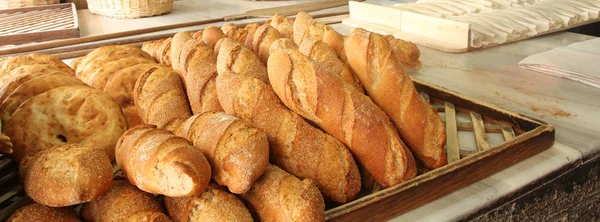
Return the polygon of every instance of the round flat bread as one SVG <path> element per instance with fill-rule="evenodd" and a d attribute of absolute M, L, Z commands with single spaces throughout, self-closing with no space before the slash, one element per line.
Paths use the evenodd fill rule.
<path fill-rule="evenodd" d="M 44 64 L 60 69 L 68 73 L 75 73 L 69 66 L 64 63 L 59 59 L 57 57 L 43 54 L 28 54 L 26 55 L 22 55 L 18 56 L 10 57 L 6 59 L 1 62 L 0 73 L 0 77 L 4 76 L 13 70 L 19 67 L 27 65 Z"/>
<path fill-rule="evenodd" d="M 78 77 L 86 82 L 90 75 L 106 63 L 124 58 L 131 57 L 140 57 L 145 58 L 151 61 L 155 60 L 147 53 L 138 48 L 131 46 L 126 46 L 115 45 L 109 46 L 101 47 L 91 52 L 83 58 L 77 66 L 76 73 Z"/>
<path fill-rule="evenodd" d="M 89 85 L 95 88 L 102 90 L 105 86 L 109 79 L 116 73 L 124 69 L 140 64 L 156 64 L 155 62 L 142 57 L 129 57 L 105 63 L 102 67 L 98 69 L 85 80 Z"/>
<path fill-rule="evenodd" d="M 133 93 L 137 79 L 146 72 L 156 68 L 164 67 L 158 64 L 138 64 L 121 70 L 117 72 L 108 80 L 104 90 L 106 92 L 120 105 L 129 127 L 130 128 L 139 124 L 143 123 L 143 122 L 139 115 L 134 102 Z"/>
<path fill-rule="evenodd" d="M 56 68 L 46 64 L 38 64 L 34 65 L 29 65 L 21 66 L 13 70 L 6 75 L 0 77 L 0 87 L 4 86 L 9 82 L 15 79 L 15 78 L 19 78 L 26 75 L 42 73 L 42 74 L 47 73 L 64 72 L 63 70 Z"/>
<path fill-rule="evenodd" d="M 6 123 L 15 110 L 24 102 L 29 99 L 37 95 L 52 89 L 57 88 L 62 86 L 75 85 L 87 85 L 72 75 L 66 75 L 62 73 L 57 73 L 55 74 L 49 74 L 43 75 L 28 81 L 22 84 L 13 91 L 0 105 L 0 119 Z"/>
<path fill-rule="evenodd" d="M 0 78 L 0 82 L 3 82 L 0 89 L 0 103 L 6 99 L 14 90 L 24 83 L 40 76 L 51 74 L 58 74 L 63 75 L 74 76 L 61 70 L 41 69 L 39 71 L 27 72 L 11 73 Z M 18 68 L 13 71 L 17 71 L 22 68 Z"/>
<path fill-rule="evenodd" d="M 58 145 L 73 143 L 79 143 L 85 146 L 92 146 L 103 150 L 113 161 L 115 144 L 126 129 L 126 123 L 120 108 L 105 92 L 87 86 L 74 85 L 55 88 L 40 94 L 24 102 L 13 114 L 3 129 L 4 133 L 11 138 L 14 146 L 13 157 L 19 162 L 24 156 L 39 150 L 46 149 Z"/>

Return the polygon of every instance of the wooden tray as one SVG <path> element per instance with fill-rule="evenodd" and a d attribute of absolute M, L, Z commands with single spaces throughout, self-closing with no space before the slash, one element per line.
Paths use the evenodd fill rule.
<path fill-rule="evenodd" d="M 80 36 L 77 14 L 76 8 L 73 3 L 67 3 L 65 4 L 60 4 L 22 8 L 16 9 L 0 10 L 0 46 L 25 43 L 30 42 L 37 42 L 57 39 L 72 38 Z"/>
<path fill-rule="evenodd" d="M 451 91 L 422 82 L 414 81 L 416 87 L 423 97 L 433 105 L 444 119 L 447 129 L 447 151 L 449 164 L 436 170 L 425 172 L 421 169 L 417 177 L 398 185 L 384 189 L 376 188 L 370 191 L 362 191 L 357 199 L 349 203 L 338 206 L 328 206 L 326 213 L 326 219 L 332 221 L 380 221 L 389 219 L 411 210 L 489 176 L 538 153 L 552 146 L 555 135 L 554 127 L 546 123 L 485 104 L 463 96 Z M 0 155 L 0 220 L 5 220 L 17 209 L 29 201 L 19 183 L 16 163 L 7 156 Z M 477 142 L 469 147 L 469 143 L 461 140 L 466 136 Z M 118 168 L 113 171 L 117 172 Z"/>
<path fill-rule="evenodd" d="M 498 16 L 493 12 L 508 11 L 517 8 L 524 8 L 520 5 L 513 8 L 496 9 L 484 12 L 459 14 L 453 16 L 439 17 L 417 13 L 398 7 L 404 6 L 409 7 L 422 5 L 420 4 L 398 4 L 394 6 L 386 6 L 357 2 L 350 2 L 350 18 L 342 22 L 347 25 L 364 28 L 370 31 L 393 35 L 398 38 L 441 51 L 453 53 L 460 53 L 510 43 L 551 33 L 557 32 L 600 21 L 600 8 L 588 6 L 585 11 L 580 12 L 586 15 L 586 19 L 579 15 L 572 17 L 561 15 L 555 17 L 564 19 L 569 18 L 568 25 L 538 30 L 538 26 L 546 25 L 554 22 L 547 21 L 543 18 L 537 18 L 533 19 L 536 23 L 513 22 L 520 27 L 527 27 L 527 29 L 518 30 L 509 28 L 506 24 L 486 25 L 485 29 L 489 34 L 508 33 L 507 30 L 520 33 L 520 35 L 508 37 L 503 41 L 486 43 L 480 38 L 475 38 L 477 27 L 467 22 L 454 20 L 451 18 L 460 18 L 469 17 L 480 22 L 482 17 L 491 17 Z M 438 5 L 438 11 L 446 10 L 450 12 L 449 8 L 441 10 L 445 5 Z M 436 1 L 422 3 L 424 4 L 436 4 Z M 535 34 L 525 34 L 527 31 L 535 31 Z M 513 16 L 509 19 L 515 20 L 519 16 Z M 505 1 L 515 4 L 520 1 Z M 476 39 L 481 42 L 477 44 L 473 43 Z M 503 22 L 506 18 L 497 19 Z M 553 3 L 548 3 L 543 7 L 546 7 Z M 441 0 L 438 4 L 444 4 Z"/>

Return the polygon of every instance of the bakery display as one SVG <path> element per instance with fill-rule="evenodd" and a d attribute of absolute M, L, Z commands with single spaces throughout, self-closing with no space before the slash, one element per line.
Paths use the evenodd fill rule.
<path fill-rule="evenodd" d="M 398 130 L 400 136 L 416 157 L 429 169 L 434 169 L 447 164 L 446 155 L 444 149 L 446 138 L 446 130 L 441 118 L 438 114 L 420 95 L 416 90 L 410 77 L 404 72 L 401 66 L 397 61 L 387 39 L 380 35 L 357 28 L 346 38 L 345 49 L 351 53 L 347 52 L 349 63 L 363 84 L 368 95 L 390 118 Z M 392 100 L 388 98 L 397 98 Z"/>
<path fill-rule="evenodd" d="M 178 197 L 199 195 L 206 187 L 211 177 L 211 167 L 202 153 L 199 149 L 193 147 L 189 141 L 166 130 L 158 129 L 151 125 L 139 125 L 126 131 L 118 142 L 115 149 L 117 163 L 132 184 L 144 191 L 155 194 L 161 194 L 167 196 Z"/>
<path fill-rule="evenodd" d="M 164 208 L 158 198 L 137 188 L 124 179 L 120 178 L 116 178 L 112 183 L 109 191 L 94 201 L 84 204 L 81 209 L 81 216 L 84 221 L 98 222 L 121 221 L 141 221 L 164 222 L 172 221 L 166 214 Z"/>
<path fill-rule="evenodd" d="M 206 112 L 201 114 L 192 116 L 183 123 L 179 129 L 181 136 L 190 140 L 194 146 L 203 152 L 211 166 L 213 179 L 219 184 L 223 186 L 227 186 L 230 192 L 238 194 L 244 193 L 249 190 L 251 186 L 263 173 L 269 162 L 269 145 L 265 133 L 259 130 L 242 120 L 221 112 Z"/>
<path fill-rule="evenodd" d="M 57 207 L 73 206 L 74 205 L 91 201 L 106 193 L 110 188 L 112 180 L 112 166 L 109 157 L 102 151 L 88 145 L 73 144 L 73 143 L 39 151 L 34 154 L 28 156 L 22 160 L 19 173 L 22 180 L 25 192 L 36 202 L 46 206 Z"/>
<path fill-rule="evenodd" d="M 199 222 L 204 221 L 208 222 L 217 221 L 230 221 L 251 222 L 253 219 L 250 213 L 241 200 L 234 195 L 223 190 L 215 184 L 211 183 L 204 192 L 196 196 L 190 197 L 165 197 L 165 204 L 170 216 L 172 217 L 175 222 Z"/>

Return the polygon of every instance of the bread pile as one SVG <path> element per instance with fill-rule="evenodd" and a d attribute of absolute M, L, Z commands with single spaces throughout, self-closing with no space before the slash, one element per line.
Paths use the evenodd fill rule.
<path fill-rule="evenodd" d="M 276 14 L 264 24 L 212 26 L 198 32 L 180 32 L 171 38 L 144 43 L 141 49 L 129 46 L 108 46 L 99 48 L 71 63 L 73 70 L 53 57 L 36 54 L 1 60 L 0 117 L 7 137 L 0 136 L 0 148 L 21 162 L 21 174 L 27 194 L 39 204 L 54 207 L 66 207 L 84 203 L 81 213 L 83 220 L 91 221 L 324 221 L 325 203 L 342 204 L 351 201 L 373 181 L 384 187 L 396 185 L 415 176 L 418 161 L 430 170 L 445 165 L 445 130 L 440 117 L 419 95 L 405 70 L 417 70 L 420 66 L 418 49 L 411 43 L 357 29 L 347 37 L 314 20 L 307 13 L 299 13 L 295 20 Z M 35 205 L 35 212 L 73 216 L 67 208 L 48 208 L 32 204 L 12 216 L 18 218 Z M 122 170 L 123 178 L 112 178 L 110 164 L 113 159 Z M 64 183 L 61 191 L 53 186 Z M 42 125 L 44 130 L 30 130 Z M 163 196 L 164 206 L 156 196 Z M 68 179 L 75 174 L 79 180 Z"/>

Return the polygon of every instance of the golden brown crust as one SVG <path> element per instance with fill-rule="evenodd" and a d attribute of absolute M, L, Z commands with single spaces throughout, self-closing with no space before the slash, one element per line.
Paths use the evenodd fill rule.
<path fill-rule="evenodd" d="M 384 186 L 392 186 L 415 176 L 416 168 L 413 157 L 399 138 L 395 129 L 384 112 L 367 97 L 342 81 L 328 73 L 301 53 L 293 50 L 279 51 L 270 56 L 268 65 L 269 75 L 274 91 L 287 107 L 318 125 L 326 132 L 345 143 L 360 163 L 365 166 L 377 181 Z"/>
<path fill-rule="evenodd" d="M 271 26 L 277 30 L 278 30 L 281 35 L 282 38 L 286 38 L 292 40 L 293 38 L 293 28 L 294 20 L 290 18 L 288 18 L 280 14 L 275 14 L 268 20 L 264 23 Z"/>
<path fill-rule="evenodd" d="M 181 59 L 182 55 L 182 54 L 181 53 L 184 46 L 188 41 L 193 40 L 193 42 L 198 42 L 191 36 L 193 35 L 189 32 L 179 32 L 174 35 L 172 41 L 171 39 L 170 57 L 173 70 L 178 73 L 181 74 L 185 73 L 183 63 L 181 62 L 186 61 Z M 187 53 L 186 55 L 182 56 L 187 57 Z"/>
<path fill-rule="evenodd" d="M 219 98 L 228 114 L 237 116 L 249 122 L 255 127 L 265 132 L 270 143 L 271 157 L 272 162 L 280 166 L 288 172 L 301 178 L 311 178 L 323 193 L 332 200 L 339 203 L 344 203 L 353 199 L 361 189 L 360 176 L 355 162 L 349 151 L 341 142 L 313 127 L 298 115 L 287 109 L 281 103 L 272 88 L 258 80 L 230 73 L 221 73 L 217 79 L 217 87 Z"/>
<path fill-rule="evenodd" d="M 182 129 L 182 134 L 192 142 L 196 148 L 202 150 L 212 167 L 212 174 L 215 181 L 222 186 L 227 186 L 232 193 L 240 194 L 249 190 L 251 186 L 263 173 L 269 161 L 269 145 L 265 133 L 253 127 L 249 124 L 235 117 L 219 112 L 207 112 L 202 114 L 193 116 L 184 123 Z"/>
<path fill-rule="evenodd" d="M 203 44 L 198 44 L 188 57 L 184 65 L 186 68 L 186 72 L 184 76 L 187 95 L 189 99 L 191 108 L 194 114 L 198 114 L 211 111 L 221 111 L 222 109 L 217 98 L 215 86 L 215 79 L 217 74 L 216 61 L 217 59 L 212 50 Z"/>
<path fill-rule="evenodd" d="M 340 60 L 346 63 L 347 59 L 346 53 L 344 49 L 344 36 L 338 33 L 330 27 L 324 24 L 316 22 L 311 16 L 304 12 L 299 12 L 294 22 L 294 42 L 299 45 L 306 39 L 312 38 L 313 39 L 322 41 L 330 46 L 334 49 Z"/>
<path fill-rule="evenodd" d="M 231 72 L 239 74 L 239 75 L 252 77 L 260 80 L 268 84 L 269 81 L 266 67 L 254 53 L 249 49 L 232 39 L 227 38 L 223 42 L 217 60 L 217 70 L 219 73 L 226 72 Z"/>
<path fill-rule="evenodd" d="M 144 64 L 140 64 L 134 65 L 116 72 L 108 79 L 103 89 L 121 108 L 129 128 L 137 125 L 143 123 L 141 118 L 135 105 L 133 93 L 137 79 L 143 74 L 156 68 L 162 67 L 160 65 L 151 63 L 146 63 Z"/>
<path fill-rule="evenodd" d="M 269 221 L 324 221 L 324 210 L 325 206 L 323 198 L 314 183 L 309 179 L 301 180 L 273 165 L 269 165 L 263 176 L 253 185 L 251 190 L 239 196 L 247 202 L 249 206 L 256 214 L 260 221 L 268 222 Z"/>
<path fill-rule="evenodd" d="M 41 54 L 32 53 L 34 54 L 28 54 L 24 55 L 14 56 L 6 58 L 0 62 L 0 77 L 4 76 L 13 70 L 17 68 L 22 66 L 29 65 L 44 64 L 63 71 L 67 73 L 74 74 L 74 72 L 68 65 L 64 64 L 61 60 L 54 56 Z"/>
<path fill-rule="evenodd" d="M 204 221 L 208 222 L 213 221 L 253 221 L 253 220 L 248 210 L 240 200 L 234 195 L 222 190 L 216 185 L 211 183 L 205 191 L 199 195 L 194 197 L 185 197 L 181 198 L 165 197 L 165 204 L 172 218 L 177 222 L 200 221 Z"/>
<path fill-rule="evenodd" d="M 279 39 L 278 39 L 272 43 L 269 49 L 269 53 L 272 53 L 280 50 L 293 49 L 298 49 L 298 47 L 293 41 L 293 40 L 286 38 L 281 38 Z"/>
<path fill-rule="evenodd" d="M 272 27 L 267 24 L 260 26 L 256 29 L 253 39 L 253 47 L 252 49 L 254 52 L 260 59 L 265 65 L 267 61 L 269 56 L 269 49 L 272 43 L 277 39 L 281 38 L 279 33 L 276 29 Z"/>
<path fill-rule="evenodd" d="M 303 41 L 300 45 L 298 50 L 308 57 L 314 61 L 318 63 L 330 74 L 338 76 L 343 79 L 346 83 L 351 85 L 359 91 L 365 93 L 359 79 L 355 75 L 354 73 L 348 64 L 346 64 L 340 60 L 334 50 L 327 44 L 321 41 L 312 38 L 308 38 Z"/>
<path fill-rule="evenodd" d="M 24 83 L 19 86 L 6 97 L 0 106 L 0 117 L 5 124 L 18 107 L 27 100 L 37 95 L 57 87 L 72 85 L 80 85 L 85 86 L 85 84 L 74 76 L 62 73 L 57 73 L 55 74 L 50 74 L 39 76 Z"/>
<path fill-rule="evenodd" d="M 391 35 L 386 35 L 385 38 L 389 43 L 396 58 L 401 64 L 404 69 L 409 72 L 413 72 L 418 71 L 421 67 L 421 63 L 419 60 L 420 55 L 420 51 L 417 46 L 413 43 L 398 39 Z"/>
<path fill-rule="evenodd" d="M 155 60 L 147 53 L 143 51 L 139 48 L 133 46 L 121 45 L 110 45 L 101 47 L 94 50 L 85 56 L 81 61 L 77 67 L 76 73 L 77 77 L 87 82 L 86 80 L 89 80 L 89 76 L 106 63 L 128 57 L 140 57 L 145 58 L 151 61 Z"/>
<path fill-rule="evenodd" d="M 0 93 L 0 101 L 4 101 L 10 94 L 20 86 L 29 81 L 44 75 L 66 75 L 73 76 L 60 70 L 53 69 L 49 69 L 38 67 L 40 68 L 36 68 L 29 66 L 25 66 L 23 67 L 19 67 L 9 74 L 2 77 L 0 77 L 0 82 L 2 82 Z M 26 70 L 31 70 L 31 72 L 25 71 Z M 20 69 L 24 67 L 26 69 Z M 39 66 L 38 64 L 34 66 Z"/>
<path fill-rule="evenodd" d="M 155 125 L 161 128 L 175 118 L 187 118 L 191 116 L 191 112 L 187 98 L 180 77 L 168 68 L 163 67 L 144 72 L 138 79 L 134 88 L 134 102 L 137 108 L 138 113 L 145 123 Z"/>
<path fill-rule="evenodd" d="M 119 137 L 126 130 L 126 123 L 119 106 L 105 92 L 86 86 L 72 85 L 55 88 L 40 94 L 24 102 L 13 114 L 4 127 L 3 132 L 11 138 L 14 145 L 13 157 L 18 161 L 25 156 L 36 151 L 67 143 L 80 143 L 85 146 L 93 146 L 106 152 L 110 159 L 114 159 L 114 147 Z"/>
<path fill-rule="evenodd" d="M 93 147 L 76 144 L 69 144 L 42 150 L 24 159 L 20 167 L 20 175 L 22 179 L 25 192 L 36 202 L 47 206 L 58 207 L 70 206 L 91 201 L 106 193 L 110 188 L 112 180 L 112 165 L 109 159 L 104 152 Z"/>
<path fill-rule="evenodd" d="M 239 43 L 243 45 L 247 48 L 250 49 L 254 48 L 253 47 L 253 40 L 256 30 L 260 25 L 257 23 L 251 23 L 245 26 L 244 29 L 247 33 L 245 40 L 242 42 Z"/>
<path fill-rule="evenodd" d="M 156 64 L 154 60 L 150 60 L 146 58 L 140 57 L 127 57 L 114 61 L 108 62 L 103 65 L 93 73 L 88 76 L 79 76 L 80 79 L 89 85 L 95 88 L 102 90 L 105 88 L 106 84 L 111 77 L 118 72 L 136 65 L 141 64 Z"/>
<path fill-rule="evenodd" d="M 115 179 L 109 191 L 96 200 L 88 203 L 84 204 L 81 210 L 81 216 L 86 221 L 100 222 L 109 221 L 136 221 L 132 219 L 147 219 L 144 221 L 171 221 L 165 214 L 166 213 L 160 201 L 153 195 L 140 190 L 125 180 L 121 179 Z M 150 218 L 155 218 L 158 220 L 146 220 Z"/>
<path fill-rule="evenodd" d="M 54 208 L 41 205 L 42 204 L 33 203 L 22 207 L 17 210 L 8 218 L 7 222 L 20 222 L 43 221 L 50 221 L 73 222 L 78 222 L 80 221 L 74 209 L 69 207 L 58 208 Z"/>
<path fill-rule="evenodd" d="M 246 37 L 248 33 L 248 31 L 232 23 L 225 23 L 221 28 L 221 29 L 228 37 L 233 39 L 240 43 L 245 43 Z"/>
<path fill-rule="evenodd" d="M 405 73 L 396 59 L 388 41 L 383 36 L 360 29 L 356 29 L 347 37 L 346 44 L 347 50 L 355 53 L 349 54 L 349 61 L 358 76 L 364 84 L 366 90 L 375 103 L 379 105 L 390 117 L 398 130 L 400 136 L 418 159 L 422 161 L 427 168 L 432 169 L 440 167 L 447 163 L 444 147 L 446 138 L 444 125 L 441 118 L 431 106 L 423 100 L 415 88 L 409 76 Z"/>
<path fill-rule="evenodd" d="M 210 48 L 213 49 L 213 50 L 216 55 L 219 51 L 220 44 L 218 44 L 218 43 L 220 39 L 228 37 L 221 30 L 221 29 L 215 26 L 209 26 L 203 30 L 202 37 L 203 42 Z"/>
<path fill-rule="evenodd" d="M 205 188 L 210 180 L 211 172 L 211 168 L 201 151 L 193 147 L 191 143 L 182 137 L 178 137 L 166 130 L 157 129 L 151 125 L 145 125 L 141 124 L 128 130 L 119 140 L 115 150 L 117 163 L 132 184 L 145 191 L 151 193 L 174 197 L 195 196 L 202 192 Z"/>

